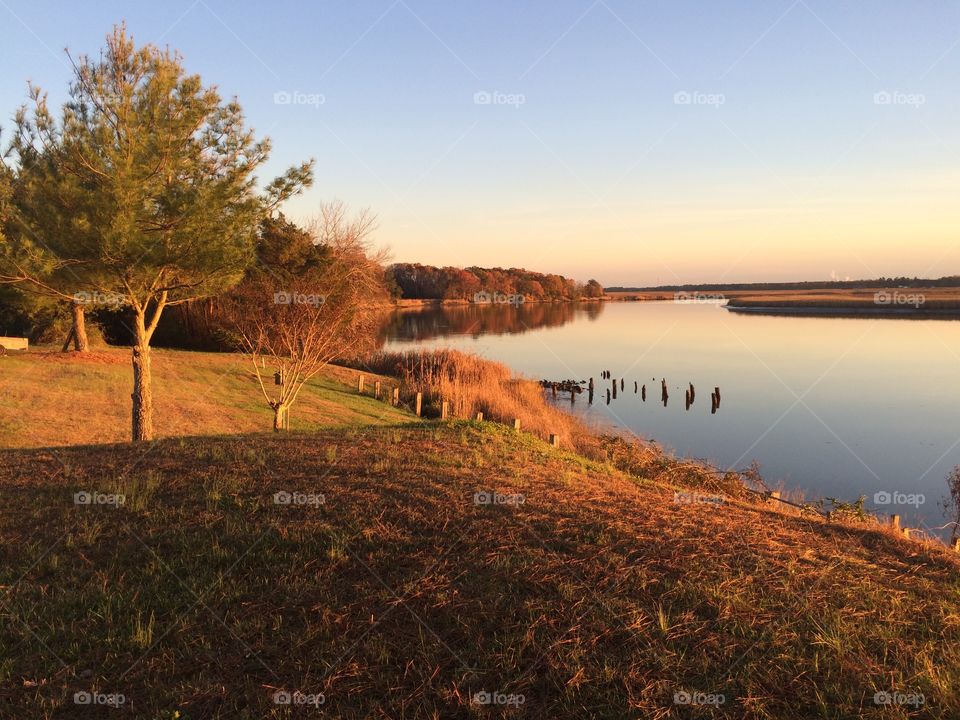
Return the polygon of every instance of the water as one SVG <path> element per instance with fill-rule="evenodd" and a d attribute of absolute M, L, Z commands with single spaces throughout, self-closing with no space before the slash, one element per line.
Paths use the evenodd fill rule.
<path fill-rule="evenodd" d="M 705 459 L 721 467 L 743 469 L 756 459 L 768 484 L 803 490 L 808 501 L 829 496 L 849 501 L 866 494 L 869 509 L 901 515 L 905 524 L 929 529 L 947 522 L 937 502 L 946 494 L 945 476 L 960 460 L 960 321 L 739 315 L 714 304 L 632 303 L 450 307 L 398 312 L 384 332 L 389 349 L 449 346 L 506 363 L 517 372 L 535 379 L 595 379 L 598 391 L 592 407 L 581 394 L 573 408 L 592 424 L 609 426 L 657 441 L 680 455 Z M 605 402 L 604 368 L 626 381 L 626 389 L 608 406 Z M 696 403 L 686 412 L 683 394 L 689 381 L 697 387 Z M 723 402 L 716 416 L 710 413 L 710 392 L 719 385 Z M 665 409 L 660 402 L 660 378 L 667 379 L 671 399 Z M 648 385 L 646 404 L 633 391 L 633 381 Z M 886 505 L 883 493 L 901 502 Z"/>

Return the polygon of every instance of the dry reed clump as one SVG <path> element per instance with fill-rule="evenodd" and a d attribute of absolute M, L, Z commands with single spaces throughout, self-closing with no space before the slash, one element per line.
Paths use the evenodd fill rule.
<path fill-rule="evenodd" d="M 514 377 L 506 365 L 455 350 L 440 349 L 377 353 L 366 365 L 370 371 L 398 378 L 402 384 L 401 392 L 405 397 L 422 391 L 425 413 L 439 416 L 441 403 L 447 400 L 452 417 L 472 419 L 481 411 L 484 419 L 509 424 L 519 418 L 523 430 L 546 439 L 551 434 L 559 434 L 561 446 L 575 449 L 592 457 L 598 456 L 598 440 L 576 417 L 553 406 L 546 398 L 538 383 L 528 379 Z"/>

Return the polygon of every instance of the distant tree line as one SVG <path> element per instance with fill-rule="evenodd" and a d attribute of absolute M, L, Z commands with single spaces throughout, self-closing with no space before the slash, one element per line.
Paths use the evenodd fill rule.
<path fill-rule="evenodd" d="M 389 280 L 396 286 L 400 297 L 410 299 L 473 300 L 478 293 L 510 295 L 522 295 L 527 301 L 569 301 L 602 297 L 605 289 L 595 280 L 581 283 L 561 275 L 541 273 L 518 268 L 440 267 L 419 264 L 399 263 L 391 266 L 388 271 Z"/>
<path fill-rule="evenodd" d="M 960 287 L 960 274 L 934 279 L 899 277 L 880 277 L 876 279 L 868 279 L 837 281 L 807 281 L 779 283 L 745 283 L 668 285 L 648 287 L 627 287 L 619 286 L 606 288 L 610 292 L 671 292 L 701 290 L 706 291 L 753 291 L 843 289 L 865 289 L 879 287 Z"/>

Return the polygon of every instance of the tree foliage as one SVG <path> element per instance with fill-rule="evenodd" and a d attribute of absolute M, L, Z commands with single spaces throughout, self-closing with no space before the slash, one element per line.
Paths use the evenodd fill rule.
<path fill-rule="evenodd" d="M 31 86 L 32 112 L 22 109 L 16 116 L 16 133 L 12 145 L 14 184 L 22 199 L 14 198 L 15 238 L 4 243 L 5 274 L 33 287 L 62 291 L 62 280 L 94 299 L 131 308 L 134 342 L 133 439 L 149 439 L 152 434 L 152 406 L 149 388 L 149 344 L 165 307 L 218 293 L 237 283 L 252 260 L 258 221 L 311 180 L 312 166 L 309 162 L 291 169 L 259 191 L 255 173 L 269 157 L 270 141 L 257 139 L 245 125 L 241 107 L 235 100 L 223 101 L 214 87 L 204 87 L 199 76 L 186 73 L 179 54 L 150 45 L 138 48 L 123 26 L 114 29 L 100 58 L 82 57 L 74 63 L 68 101 L 57 116 L 48 107 L 46 94 Z"/>
<path fill-rule="evenodd" d="M 561 275 L 547 274 L 515 268 L 508 269 L 471 267 L 465 268 L 428 266 L 419 264 L 396 264 L 390 267 L 390 275 L 399 287 L 404 298 L 473 300 L 475 293 L 482 292 L 490 294 L 523 295 L 526 300 L 534 301 L 555 300 L 577 300 L 583 297 L 601 297 L 604 289 L 593 279 L 585 286 Z"/>

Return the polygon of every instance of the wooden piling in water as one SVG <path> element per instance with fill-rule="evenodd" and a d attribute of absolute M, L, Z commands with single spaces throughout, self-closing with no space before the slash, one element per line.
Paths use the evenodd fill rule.
<path fill-rule="evenodd" d="M 691 393 L 688 388 L 685 392 L 685 411 L 689 411 L 692 401 L 691 397 Z"/>
<path fill-rule="evenodd" d="M 557 383 L 551 383 L 552 396 L 555 400 L 557 396 Z"/>
<path fill-rule="evenodd" d="M 638 383 L 636 380 L 634 383 L 634 391 L 636 395 L 638 392 Z"/>
<path fill-rule="evenodd" d="M 692 405 L 695 401 L 695 388 L 692 382 L 689 383 L 690 401 Z"/>
<path fill-rule="evenodd" d="M 645 383 L 642 387 L 641 392 L 641 398 L 644 403 L 645 403 L 647 394 L 646 386 Z"/>
<path fill-rule="evenodd" d="M 625 382 L 623 378 L 621 378 L 620 381 L 620 389 L 622 392 L 625 388 Z"/>
<path fill-rule="evenodd" d="M 611 393 L 610 389 L 606 389 L 606 402 L 609 406 L 611 399 Z"/>
<path fill-rule="evenodd" d="M 615 380 L 613 383 L 612 389 L 612 393 L 613 399 L 617 399 L 617 385 Z"/>
<path fill-rule="evenodd" d="M 668 398 L 669 396 L 667 386 L 665 379 L 662 379 L 662 401 L 665 408 L 668 403 Z"/>

